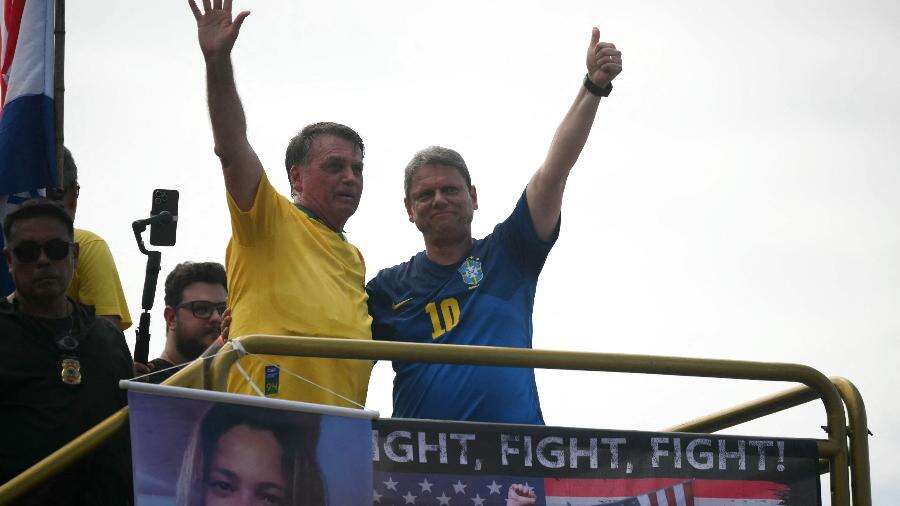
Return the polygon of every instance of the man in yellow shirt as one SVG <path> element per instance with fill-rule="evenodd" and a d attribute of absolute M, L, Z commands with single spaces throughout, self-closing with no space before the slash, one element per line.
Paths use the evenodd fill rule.
<path fill-rule="evenodd" d="M 123 331 L 129 328 L 132 322 L 127 304 L 113 257 L 107 244 L 103 238 L 93 232 L 75 228 L 74 238 L 80 249 L 77 267 L 67 292 L 67 296 L 85 305 L 94 306 L 95 314 L 113 322 Z M 77 181 L 77 167 L 70 151 L 64 147 L 63 180 L 63 187 L 60 195 L 48 195 L 59 198 L 71 217 L 75 218 L 80 188 Z"/>
<path fill-rule="evenodd" d="M 367 311 L 364 284 L 365 268 L 361 254 L 343 235 L 344 224 L 357 209 L 363 186 L 363 141 L 351 128 L 333 123 L 318 123 L 305 127 L 288 145 L 285 164 L 292 191 L 293 202 L 275 191 L 248 140 L 245 115 L 235 85 L 230 54 L 241 25 L 249 12 L 241 12 L 232 19 L 231 1 L 204 1 L 204 13 L 193 0 L 189 1 L 198 27 L 198 39 L 206 64 L 208 103 L 216 151 L 221 161 L 232 224 L 232 237 L 225 255 L 229 287 L 228 301 L 234 318 L 229 333 L 235 339 L 251 334 L 266 334 L 371 339 L 371 320 Z M 228 391 L 242 393 L 262 392 L 271 397 L 347 406 L 364 405 L 372 363 L 368 361 L 262 356 L 248 356 L 240 360 L 229 376 Z M 254 386 L 240 373 L 246 372 Z"/>

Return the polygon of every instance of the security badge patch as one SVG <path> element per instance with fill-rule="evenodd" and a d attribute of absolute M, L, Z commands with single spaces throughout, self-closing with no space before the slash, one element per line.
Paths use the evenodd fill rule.
<path fill-rule="evenodd" d="M 458 269 L 463 281 L 472 289 L 476 288 L 484 276 L 481 260 L 479 258 L 470 256 L 462 263 Z"/>
<path fill-rule="evenodd" d="M 63 357 L 60 364 L 61 370 L 60 369 L 61 380 L 68 385 L 78 385 L 82 383 L 81 365 L 79 361 L 76 357 Z"/>

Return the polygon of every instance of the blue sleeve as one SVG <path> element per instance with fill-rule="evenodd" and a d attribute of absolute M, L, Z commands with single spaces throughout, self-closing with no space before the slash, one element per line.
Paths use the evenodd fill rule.
<path fill-rule="evenodd" d="M 372 319 L 372 337 L 376 340 L 390 340 L 393 335 L 393 331 L 391 326 L 384 323 L 389 315 L 391 304 L 391 300 L 379 286 L 383 281 L 383 275 L 380 273 L 366 285 L 366 290 L 368 297 L 368 309 Z"/>
<path fill-rule="evenodd" d="M 555 243 L 559 233 L 561 220 L 558 220 L 551 237 L 545 241 L 539 238 L 536 231 L 531 216 L 524 190 L 511 215 L 504 221 L 495 227 L 494 233 L 505 246 L 511 258 L 516 261 L 526 274 L 537 276 L 542 269 L 547 256 Z"/>

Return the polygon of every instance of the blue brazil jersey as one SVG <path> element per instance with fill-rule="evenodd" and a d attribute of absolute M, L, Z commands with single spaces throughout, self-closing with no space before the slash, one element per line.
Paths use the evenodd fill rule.
<path fill-rule="evenodd" d="M 532 347 L 532 314 L 537 278 L 558 233 L 558 226 L 550 241 L 541 241 L 535 233 L 524 192 L 511 215 L 483 239 L 475 241 L 471 250 L 457 265 L 442 266 L 430 261 L 422 251 L 406 262 L 381 271 L 367 284 L 374 339 L 407 342 L 500 346 L 526 348 Z M 495 367 L 399 362 L 392 363 L 396 373 L 393 393 L 394 417 L 514 423 L 543 424 L 533 370 L 528 368 Z"/>

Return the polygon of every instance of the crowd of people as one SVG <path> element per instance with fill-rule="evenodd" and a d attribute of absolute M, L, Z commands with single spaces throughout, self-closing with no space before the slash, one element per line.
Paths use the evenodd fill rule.
<path fill-rule="evenodd" d="M 73 227 L 79 191 L 74 157 L 66 150 L 62 187 L 24 204 L 4 219 L 5 257 L 17 289 L 0 303 L 0 401 L 4 413 L 0 435 L 0 482 L 7 481 L 125 405 L 118 381 L 140 375 L 158 383 L 223 340 L 251 334 L 267 334 L 531 348 L 532 313 L 538 276 L 559 233 L 563 195 L 568 176 L 588 138 L 601 98 L 609 95 L 622 66 L 621 52 L 612 43 L 602 42 L 594 27 L 586 56 L 587 72 L 541 163 L 515 202 L 512 213 L 481 240 L 472 237 L 471 225 L 479 200 L 465 159 L 453 149 L 434 145 L 415 154 L 403 172 L 404 202 L 410 220 L 422 234 L 426 248 L 407 261 L 380 271 L 367 283 L 362 253 L 343 236 L 344 226 L 356 210 L 363 190 L 364 142 L 349 126 L 324 121 L 306 126 L 289 143 L 284 160 L 291 198 L 276 192 L 247 137 L 247 123 L 235 83 L 231 51 L 249 11 L 232 15 L 231 0 L 204 0 L 202 8 L 190 0 L 206 68 L 208 103 L 216 154 L 221 161 L 232 228 L 224 266 L 213 262 L 183 262 L 165 280 L 166 343 L 162 355 L 146 364 L 133 364 L 122 332 L 132 324 L 110 249 L 99 235 Z M 532 369 L 396 362 L 393 398 L 394 417 L 535 424 L 544 424 Z M 228 376 L 228 392 L 250 394 L 260 389 L 269 397 L 352 407 L 365 406 L 371 361 L 274 356 L 245 356 L 238 361 L 245 374 Z M 43 489 L 31 504 L 123 504 L 131 497 L 127 438 L 115 438 Z M 281 371 L 299 374 L 308 381 L 299 381 Z"/>

